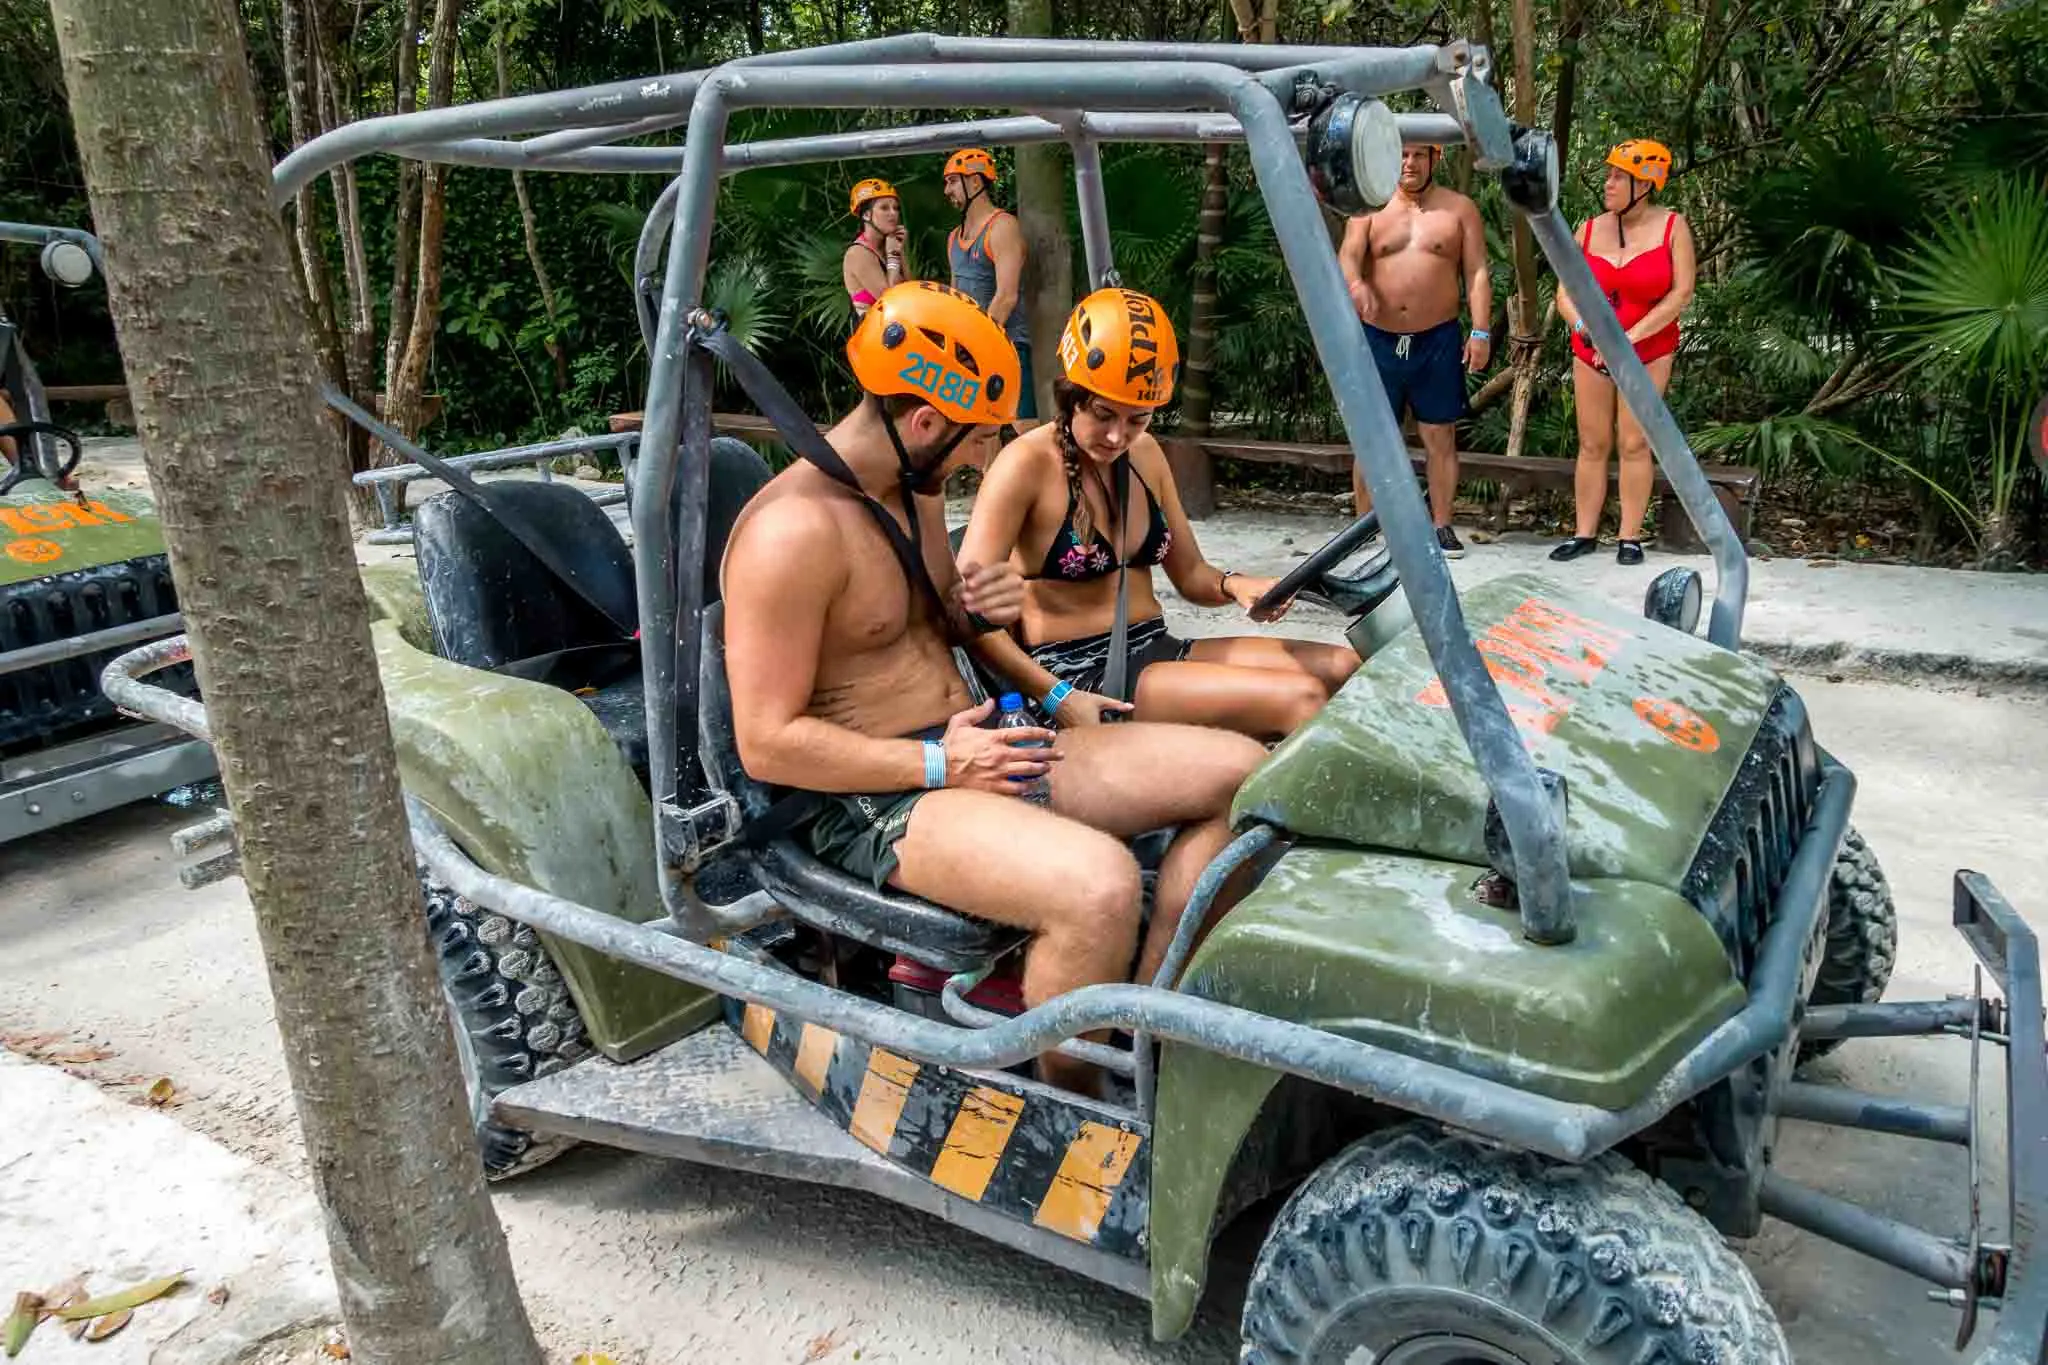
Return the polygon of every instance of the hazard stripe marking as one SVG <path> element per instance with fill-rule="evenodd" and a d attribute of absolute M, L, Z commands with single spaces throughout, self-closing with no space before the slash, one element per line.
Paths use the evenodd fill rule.
<path fill-rule="evenodd" d="M 898 1121 L 920 1068 L 917 1064 L 876 1047 L 872 1052 L 848 1129 L 852 1136 L 874 1151 L 887 1155 Z"/>
<path fill-rule="evenodd" d="M 985 1193 L 1026 1104 L 1022 1097 L 978 1085 L 963 1098 L 942 1150 L 930 1174 L 934 1183 L 964 1198 L 978 1202 Z"/>
<path fill-rule="evenodd" d="M 1032 1221 L 1037 1225 L 1081 1242 L 1092 1242 L 1118 1188 L 1122 1182 L 1143 1139 L 1142 1135 L 1085 1120 L 1070 1146 Z"/>
<path fill-rule="evenodd" d="M 797 1076 L 815 1093 L 823 1091 L 827 1072 L 840 1035 L 818 1025 L 804 1024 L 798 1046 L 794 1067 Z"/>
<path fill-rule="evenodd" d="M 744 1041 L 757 1052 L 765 1056 L 768 1050 L 775 1022 L 775 1013 L 758 1004 L 746 1004 L 740 1030 Z"/>

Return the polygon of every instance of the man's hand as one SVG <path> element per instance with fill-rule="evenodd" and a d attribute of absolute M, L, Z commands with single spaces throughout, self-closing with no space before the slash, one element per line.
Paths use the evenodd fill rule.
<path fill-rule="evenodd" d="M 955 714 L 949 719 L 943 739 L 947 758 L 947 787 L 986 791 L 1001 795 L 1018 795 L 1019 785 L 1048 773 L 1051 763 L 1061 760 L 1064 754 L 1054 746 L 1057 738 L 1055 731 L 1034 727 L 986 729 L 979 726 L 995 706 L 993 700 L 986 700 L 977 706 Z"/>
<path fill-rule="evenodd" d="M 1133 704 L 1090 692 L 1076 690 L 1071 692 L 1060 702 L 1054 717 L 1055 723 L 1063 728 L 1101 725 L 1108 714 L 1121 713 L 1128 714 L 1135 709 Z"/>
<path fill-rule="evenodd" d="M 1348 292 L 1354 311 L 1362 322 L 1369 314 L 1372 297 L 1369 286 L 1363 280 L 1353 280 L 1348 283 Z"/>
<path fill-rule="evenodd" d="M 1005 561 L 985 566 L 969 563 L 961 563 L 954 598 L 962 611 L 976 615 L 995 625 L 1006 627 L 1016 622 L 1021 615 L 1024 593 L 1022 578 L 1012 561 Z"/>
<path fill-rule="evenodd" d="M 1469 337 L 1464 349 L 1464 362 L 1468 373 L 1476 374 L 1485 370 L 1490 362 L 1491 354 L 1491 343 L 1489 338 Z"/>

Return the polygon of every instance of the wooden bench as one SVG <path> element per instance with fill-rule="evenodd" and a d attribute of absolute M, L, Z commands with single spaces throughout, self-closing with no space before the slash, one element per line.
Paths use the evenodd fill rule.
<path fill-rule="evenodd" d="M 1352 449 L 1345 445 L 1271 441 L 1234 437 L 1191 438 L 1167 436 L 1161 439 L 1189 518 L 1206 518 L 1216 510 L 1214 461 L 1220 458 L 1309 469 L 1344 478 L 1352 468 Z M 1489 526 L 1496 531 L 1504 526 L 1509 496 L 1537 489 L 1569 490 L 1574 484 L 1574 460 L 1465 451 L 1459 457 L 1461 479 L 1485 480 L 1498 486 L 1489 506 Z M 1703 473 L 1739 535 L 1746 543 L 1752 532 L 1754 502 L 1761 483 L 1760 471 L 1748 466 L 1703 465 Z M 1659 547 L 1682 552 L 1703 549 L 1684 510 L 1659 469 L 1653 491 L 1664 495 L 1655 532 Z M 713 413 L 713 431 L 757 443 L 780 441 L 772 424 L 756 414 Z M 608 424 L 614 433 L 640 430 L 642 412 L 612 415 Z M 1426 476 L 1426 454 L 1420 447 L 1410 446 L 1411 467 L 1418 478 Z M 1609 484 L 1612 491 L 1618 477 L 1618 461 L 1610 466 Z"/>
<path fill-rule="evenodd" d="M 1335 476 L 1348 476 L 1353 461 L 1351 448 L 1346 445 L 1269 441 L 1232 437 L 1167 437 L 1162 440 L 1184 505 L 1191 518 L 1212 515 L 1215 505 L 1214 460 L 1221 458 L 1310 469 Z M 1489 526 L 1496 531 L 1504 525 L 1509 496 L 1540 488 L 1568 490 L 1574 485 L 1575 461 L 1569 459 L 1463 451 L 1459 452 L 1459 478 L 1495 482 L 1498 490 L 1489 505 Z M 1760 471 L 1752 467 L 1708 464 L 1701 467 L 1739 536 L 1746 542 L 1751 534 L 1755 499 L 1761 483 Z M 1664 496 L 1657 521 L 1656 538 L 1661 548 L 1685 552 L 1703 548 L 1686 514 L 1660 468 L 1653 488 Z M 1411 468 L 1418 479 L 1426 475 L 1426 454 L 1420 447 L 1409 446 Z M 1618 460 L 1610 465 L 1609 488 L 1616 488 Z"/>
<path fill-rule="evenodd" d="M 105 406 L 107 421 L 114 425 L 133 426 L 134 420 L 125 384 L 99 384 L 95 385 L 45 385 L 45 399 L 52 403 L 100 404 Z"/>

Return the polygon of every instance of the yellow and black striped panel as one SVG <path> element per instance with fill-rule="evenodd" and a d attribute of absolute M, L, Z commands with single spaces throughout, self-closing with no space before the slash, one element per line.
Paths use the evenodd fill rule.
<path fill-rule="evenodd" d="M 1142 1262 L 1149 1191 L 1148 1133 L 1142 1125 L 995 1074 L 970 1075 L 941 1066 L 921 1064 L 820 1026 L 780 1016 L 762 1007 L 727 1001 L 728 1021 L 752 1049 L 759 1053 L 835 1124 L 888 1160 L 981 1207 L 1120 1257 Z"/>

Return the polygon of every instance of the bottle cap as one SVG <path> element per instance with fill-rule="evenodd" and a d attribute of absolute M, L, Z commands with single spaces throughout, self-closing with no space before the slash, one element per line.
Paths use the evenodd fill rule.
<path fill-rule="evenodd" d="M 1021 694 L 1014 692 L 1008 692 L 1001 695 L 999 699 L 1000 709 L 1006 712 L 1021 711 L 1023 704 Z"/>

